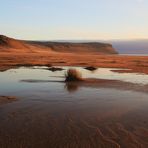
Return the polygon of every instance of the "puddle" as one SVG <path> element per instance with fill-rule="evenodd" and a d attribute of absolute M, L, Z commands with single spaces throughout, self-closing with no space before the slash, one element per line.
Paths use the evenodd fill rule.
<path fill-rule="evenodd" d="M 145 85 L 148 84 L 148 76 L 147 74 L 133 73 L 119 73 L 114 71 L 114 70 L 118 70 L 121 71 L 125 69 L 109 68 L 99 68 L 93 71 L 86 70 L 84 67 L 74 67 L 66 66 L 64 67 L 58 67 L 63 69 L 62 71 L 50 72 L 49 75 L 51 77 L 50 80 L 62 80 L 62 81 L 64 80 L 64 76 L 66 72 L 69 68 L 73 68 L 79 70 L 82 74 L 83 78 L 92 78 L 101 79 L 114 80 L 118 80 L 126 82 L 129 82 L 137 84 L 141 84 Z M 43 67 L 41 68 L 45 68 L 47 67 Z M 60 79 L 57 78 L 62 78 Z M 37 66 L 36 68 L 38 68 Z"/>
<path fill-rule="evenodd" d="M 17 81 L 23 79 L 28 79 L 47 80 L 64 80 L 64 76 L 66 71 L 70 68 L 73 68 L 79 70 L 84 78 L 93 78 L 104 79 L 115 80 L 119 80 L 127 82 L 135 83 L 140 84 L 148 84 L 148 76 L 147 74 L 133 73 L 120 73 L 112 71 L 113 70 L 122 70 L 124 69 L 110 68 L 98 68 L 97 70 L 91 71 L 87 70 L 82 67 L 69 67 L 71 66 L 60 67 L 56 66 L 64 70 L 56 71 L 51 71 L 46 67 L 39 67 L 35 66 L 37 67 L 27 68 L 23 67 L 16 69 L 12 69 L 4 72 L 0 72 L 0 83 L 3 82 L 12 82 Z"/>

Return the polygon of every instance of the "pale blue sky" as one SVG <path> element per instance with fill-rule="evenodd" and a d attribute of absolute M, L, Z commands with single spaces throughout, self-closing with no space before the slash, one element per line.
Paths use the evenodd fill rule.
<path fill-rule="evenodd" d="M 148 38 L 148 0 L 0 0 L 0 33 L 8 36 L 23 39 L 46 40 L 71 39 L 120 39 Z"/>

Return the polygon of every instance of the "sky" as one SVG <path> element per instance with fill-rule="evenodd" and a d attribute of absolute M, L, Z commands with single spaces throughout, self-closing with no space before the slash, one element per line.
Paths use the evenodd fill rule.
<path fill-rule="evenodd" d="M 0 0 L 0 33 L 7 36 L 21 39 L 36 40 L 98 40 L 123 39 L 148 39 L 148 0 Z"/>

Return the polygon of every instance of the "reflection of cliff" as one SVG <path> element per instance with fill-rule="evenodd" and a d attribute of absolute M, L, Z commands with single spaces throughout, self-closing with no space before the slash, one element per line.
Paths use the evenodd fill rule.
<path fill-rule="evenodd" d="M 117 54 L 117 53 L 114 48 L 113 48 L 111 44 L 102 43 L 96 42 L 83 43 L 79 43 L 61 42 L 55 42 L 33 41 L 25 41 L 13 39 L 2 35 L 0 35 L 0 49 L 10 49 L 7 51 L 12 51 L 12 49 L 19 49 L 18 52 L 22 51 L 27 52 L 45 51 L 45 50 L 49 52 L 49 51 L 56 52 L 63 52 L 80 53 L 89 53 L 106 54 Z"/>

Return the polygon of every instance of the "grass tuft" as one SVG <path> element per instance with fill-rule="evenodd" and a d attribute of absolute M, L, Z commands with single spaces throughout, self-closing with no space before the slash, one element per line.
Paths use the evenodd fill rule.
<path fill-rule="evenodd" d="M 66 72 L 65 76 L 65 80 L 66 82 L 73 81 L 82 81 L 83 80 L 82 77 L 81 73 L 75 69 L 70 69 Z"/>

